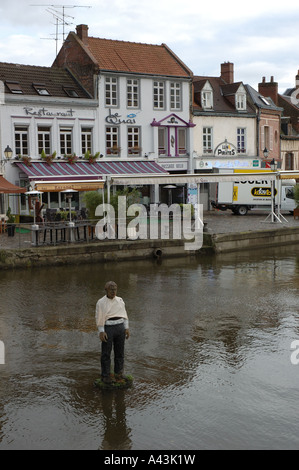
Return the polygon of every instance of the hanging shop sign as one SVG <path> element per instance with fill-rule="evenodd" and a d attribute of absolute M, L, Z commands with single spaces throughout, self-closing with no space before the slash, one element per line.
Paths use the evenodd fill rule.
<path fill-rule="evenodd" d="M 220 144 L 216 147 L 215 152 L 214 151 L 215 156 L 236 156 L 238 153 L 237 148 L 226 140 Z"/>

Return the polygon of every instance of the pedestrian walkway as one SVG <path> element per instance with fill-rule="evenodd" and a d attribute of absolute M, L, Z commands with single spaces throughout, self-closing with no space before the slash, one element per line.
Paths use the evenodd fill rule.
<path fill-rule="evenodd" d="M 274 230 L 292 227 L 299 227 L 299 220 L 295 220 L 291 214 L 283 214 L 287 221 L 283 223 L 276 222 L 272 223 L 269 218 L 267 219 L 269 212 L 265 211 L 257 212 L 250 212 L 245 216 L 238 216 L 231 213 L 231 211 L 222 212 L 222 211 L 213 210 L 211 211 L 204 212 L 204 216 L 205 230 L 210 234 L 233 233 L 245 232 L 249 231 Z M 16 249 L 29 249 L 34 248 L 32 245 L 32 234 L 30 230 L 30 226 L 26 225 L 27 226 L 17 226 L 14 237 L 9 237 L 7 232 L 0 234 L 0 250 L 7 249 L 13 250 Z M 94 239 L 91 243 L 101 243 L 100 240 Z"/>
<path fill-rule="evenodd" d="M 271 219 L 266 217 L 269 215 L 269 211 L 258 211 L 248 212 L 246 216 L 233 215 L 231 211 L 224 211 L 213 210 L 204 213 L 204 221 L 209 232 L 212 233 L 231 233 L 262 230 L 281 229 L 292 227 L 299 227 L 299 220 L 295 220 L 292 214 L 284 213 L 283 216 L 287 221 L 282 223 L 277 222 L 271 223 Z"/>

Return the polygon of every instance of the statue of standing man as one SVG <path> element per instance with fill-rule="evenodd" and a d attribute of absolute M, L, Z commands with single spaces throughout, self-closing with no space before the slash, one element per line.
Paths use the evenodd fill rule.
<path fill-rule="evenodd" d="M 108 384 L 113 382 L 111 375 L 111 359 L 112 349 L 114 352 L 114 376 L 116 380 L 122 380 L 125 378 L 123 374 L 124 370 L 124 353 L 125 339 L 128 339 L 130 335 L 129 328 L 129 322 L 128 317 L 123 299 L 117 296 L 117 286 L 115 282 L 110 281 L 105 284 L 106 295 L 97 301 L 96 308 L 96 324 L 98 329 L 101 342 L 101 378 L 104 383 Z"/>

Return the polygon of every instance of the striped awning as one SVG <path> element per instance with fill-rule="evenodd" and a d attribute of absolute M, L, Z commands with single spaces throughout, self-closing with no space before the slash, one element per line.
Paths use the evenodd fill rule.
<path fill-rule="evenodd" d="M 32 162 L 29 167 L 26 163 L 16 162 L 20 170 L 26 174 L 30 180 L 47 182 L 54 181 L 92 181 L 102 180 L 103 176 L 128 175 L 144 175 L 142 176 L 150 175 L 167 174 L 169 173 L 154 161 L 103 161 L 92 163 L 82 161 L 71 164 L 67 162 L 52 162 L 53 163 L 39 162 Z"/>

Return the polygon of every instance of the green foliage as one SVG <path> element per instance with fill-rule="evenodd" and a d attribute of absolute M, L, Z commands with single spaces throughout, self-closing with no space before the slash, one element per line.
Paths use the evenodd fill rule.
<path fill-rule="evenodd" d="M 105 390 L 112 390 L 123 389 L 131 387 L 133 384 L 133 376 L 129 375 L 127 375 L 121 380 L 117 381 L 113 381 L 113 382 L 109 384 L 105 383 L 101 380 L 101 378 L 95 380 L 94 385 L 99 388 Z M 111 376 L 113 380 L 114 378 L 113 373 Z"/>
<path fill-rule="evenodd" d="M 6 213 L 7 218 L 8 216 L 7 223 L 9 224 L 13 224 L 15 222 L 15 218 L 11 213 L 11 209 L 9 206 Z"/>
<path fill-rule="evenodd" d="M 126 196 L 126 200 L 127 210 L 130 205 L 140 203 L 140 198 L 141 196 L 139 191 L 135 188 L 126 188 L 123 190 L 118 190 L 115 195 L 111 194 L 110 197 L 110 205 L 114 208 L 116 218 L 118 215 L 118 196 Z M 103 203 L 103 199 L 102 194 L 96 191 L 89 191 L 84 194 L 83 199 L 85 205 L 88 210 L 89 218 L 92 220 L 100 218 L 95 216 L 95 213 L 97 206 Z M 105 191 L 105 201 L 107 204 L 107 191 Z"/>
<path fill-rule="evenodd" d="M 297 184 L 294 189 L 294 198 L 298 208 L 299 206 L 299 184 Z"/>
<path fill-rule="evenodd" d="M 44 161 L 45 160 L 47 156 L 46 155 L 44 148 L 41 153 L 41 157 Z"/>
<path fill-rule="evenodd" d="M 92 220 L 96 218 L 95 215 L 95 211 L 98 205 L 102 204 L 103 200 L 102 194 L 97 191 L 89 191 L 84 193 L 83 200 L 85 205 L 88 211 L 89 219 L 91 219 Z"/>
<path fill-rule="evenodd" d="M 69 221 L 69 211 L 58 211 L 56 214 L 56 218 L 57 220 L 60 215 L 61 220 L 68 221 Z M 77 215 L 75 211 L 71 211 L 71 216 L 72 220 L 76 218 L 76 214 Z"/>

